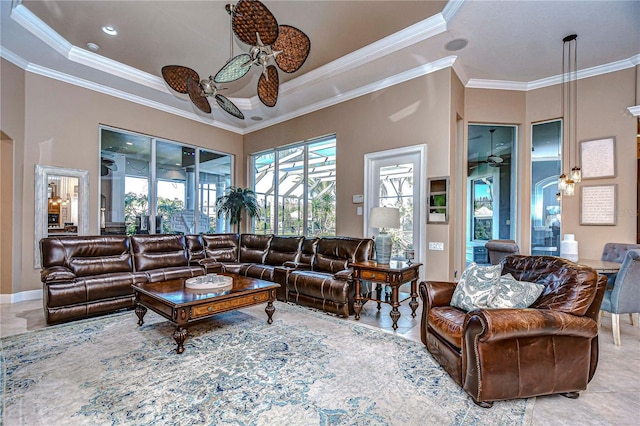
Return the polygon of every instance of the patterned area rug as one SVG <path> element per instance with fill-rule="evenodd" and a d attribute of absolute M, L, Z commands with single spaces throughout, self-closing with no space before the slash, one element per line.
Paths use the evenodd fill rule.
<path fill-rule="evenodd" d="M 530 421 L 528 406 L 533 401 L 523 400 L 497 402 L 492 409 L 480 409 L 433 360 L 422 344 L 309 309 L 277 302 L 273 325 L 268 325 L 263 308 L 226 313 L 190 327 L 184 353 L 177 356 L 171 335 L 175 327 L 149 310 L 143 327 L 136 326 L 137 318 L 132 311 L 52 327 L 2 339 L 2 378 L 3 420 L 5 425 L 164 425 L 232 424 L 237 425 L 428 425 L 524 424 Z"/>

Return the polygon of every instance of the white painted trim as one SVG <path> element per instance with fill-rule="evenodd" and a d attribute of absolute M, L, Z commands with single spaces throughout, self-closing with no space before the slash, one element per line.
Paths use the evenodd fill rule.
<path fill-rule="evenodd" d="M 405 82 L 412 79 L 426 75 L 451 66 L 456 61 L 456 56 L 450 56 L 434 62 L 425 64 L 415 68 L 381 80 L 360 87 L 327 99 L 306 106 L 282 115 L 248 126 L 245 130 L 245 134 L 255 131 L 322 109 L 383 89 Z"/>
<path fill-rule="evenodd" d="M 626 109 L 634 116 L 639 117 L 640 115 L 640 105 L 635 105 L 637 106 L 631 106 Z"/>
<path fill-rule="evenodd" d="M 53 49 L 65 58 L 73 45 L 61 36 L 24 6 L 21 0 L 14 2 L 10 15 L 13 20 Z"/>
<path fill-rule="evenodd" d="M 7 294 L 0 294 L 0 304 L 11 304 L 16 303 L 33 300 L 39 300 L 43 299 L 43 290 L 31 290 L 17 293 Z"/>
<path fill-rule="evenodd" d="M 502 90 L 528 91 L 560 84 L 562 83 L 562 75 L 557 75 L 529 82 L 521 82 L 494 80 L 470 79 L 465 87 L 469 88 L 476 88 Z M 634 67 L 640 63 L 640 54 L 632 57 L 614 62 L 580 70 L 577 73 L 577 80 L 619 71 Z"/>
<path fill-rule="evenodd" d="M 244 132 L 241 128 L 216 121 L 213 119 L 208 120 L 200 115 L 193 113 L 158 102 L 154 101 L 116 89 L 111 88 L 106 86 L 46 68 L 33 64 L 29 64 L 24 70 L 29 72 L 81 87 L 118 98 L 162 111 L 206 124 L 236 133 L 243 134 Z"/>

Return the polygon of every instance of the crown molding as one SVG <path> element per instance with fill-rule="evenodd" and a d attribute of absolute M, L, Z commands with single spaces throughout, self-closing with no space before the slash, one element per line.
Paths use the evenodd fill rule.
<path fill-rule="evenodd" d="M 278 116 L 247 127 L 244 133 L 249 133 L 304 115 L 371 93 L 441 70 L 452 66 L 455 62 L 457 57 L 453 55 L 406 71 L 374 82 L 335 96 Z"/>
<path fill-rule="evenodd" d="M 21 57 L 17 55 L 13 52 L 1 46 L 0 47 L 0 56 L 10 62 L 22 69 L 26 69 L 29 63 Z"/>
<path fill-rule="evenodd" d="M 562 83 L 562 75 L 557 75 L 529 82 L 522 82 L 476 79 L 470 79 L 465 87 L 472 88 L 476 88 L 500 90 L 507 90 L 528 91 L 560 84 Z M 577 80 L 597 76 L 635 67 L 640 63 L 640 55 L 636 55 L 626 59 L 585 69 L 579 70 L 576 77 Z"/>
<path fill-rule="evenodd" d="M 39 66 L 35 64 L 29 64 L 25 69 L 25 71 L 94 91 L 148 107 L 212 126 L 236 133 L 243 134 L 243 130 L 237 127 L 214 121 L 213 119 L 208 119 L 197 114 L 193 113 L 158 102 L 154 101 L 135 95 L 86 80 L 80 78 Z"/>
<path fill-rule="evenodd" d="M 635 117 L 640 117 L 640 105 L 635 105 L 637 106 L 631 106 L 626 109 Z"/>

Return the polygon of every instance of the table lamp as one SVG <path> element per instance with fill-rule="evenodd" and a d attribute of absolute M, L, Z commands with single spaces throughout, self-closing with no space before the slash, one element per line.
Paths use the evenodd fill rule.
<path fill-rule="evenodd" d="M 380 233 L 375 239 L 376 262 L 380 264 L 389 264 L 390 262 L 392 247 L 392 239 L 390 235 L 386 233 L 386 228 L 400 228 L 400 216 L 398 208 L 386 207 L 373 207 L 370 212 L 369 225 L 370 227 L 380 229 Z"/>

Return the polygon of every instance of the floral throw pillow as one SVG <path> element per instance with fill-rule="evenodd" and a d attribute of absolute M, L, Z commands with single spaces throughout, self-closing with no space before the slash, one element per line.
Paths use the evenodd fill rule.
<path fill-rule="evenodd" d="M 454 291 L 450 305 L 468 311 L 479 308 L 487 308 L 490 301 L 494 294 L 495 287 L 500 281 L 502 265 L 498 265 L 482 266 L 475 263 L 470 263 L 462 274 L 459 282 Z"/>
<path fill-rule="evenodd" d="M 511 274 L 506 274 L 500 278 L 499 283 L 495 290 L 493 295 L 488 304 L 488 308 L 526 308 L 532 305 L 544 290 L 544 285 L 528 282 L 516 280 Z"/>

